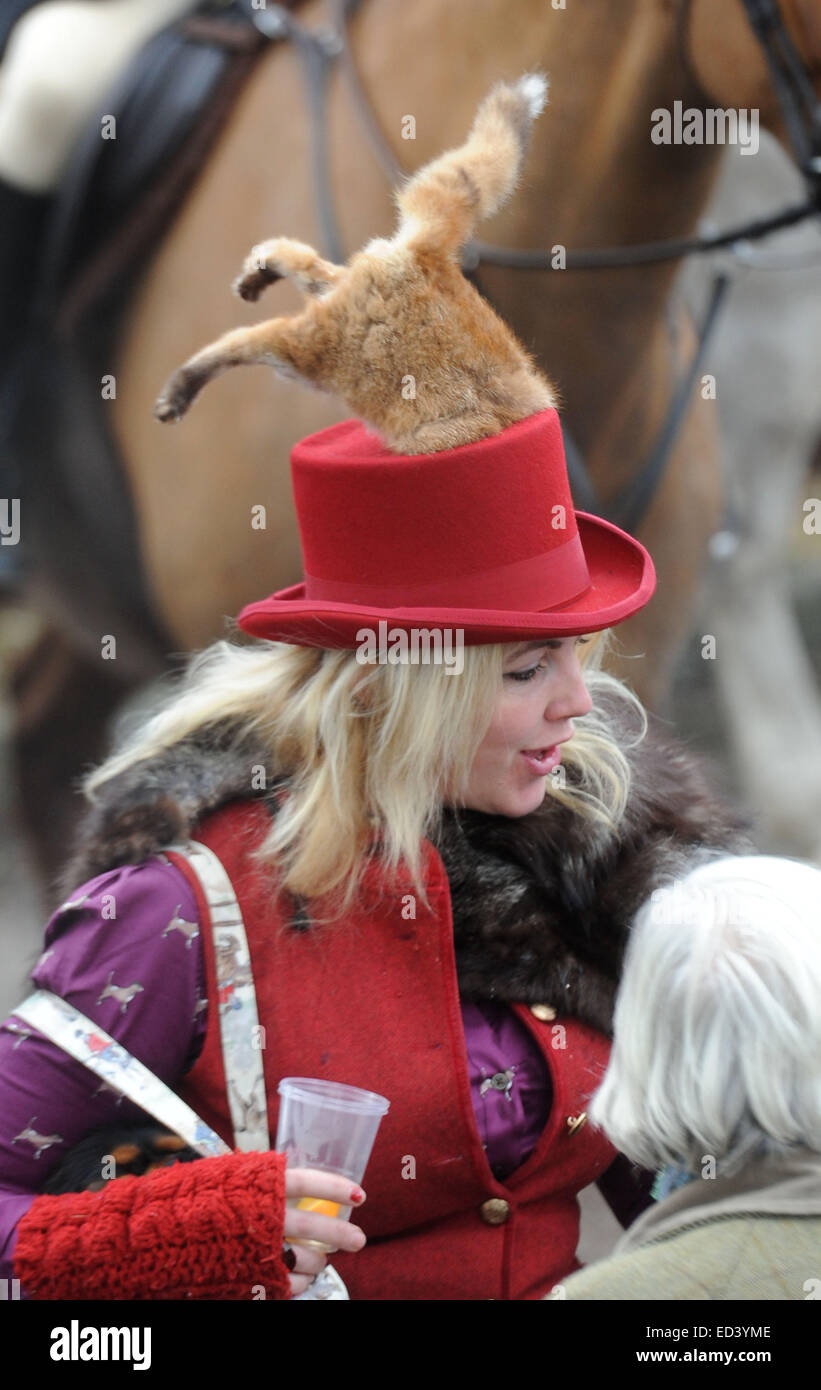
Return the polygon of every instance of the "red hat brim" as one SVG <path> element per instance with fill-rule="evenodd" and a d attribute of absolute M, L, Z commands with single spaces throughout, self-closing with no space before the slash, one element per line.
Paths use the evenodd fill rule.
<path fill-rule="evenodd" d="M 396 628 L 460 629 L 465 646 L 512 642 L 530 638 L 572 635 L 598 631 L 622 622 L 650 602 L 656 587 L 655 567 L 646 548 L 619 528 L 601 518 L 577 511 L 575 515 L 591 582 L 588 590 L 565 604 L 540 612 L 518 612 L 507 610 L 452 608 L 392 608 L 308 599 L 302 582 L 245 606 L 237 616 L 238 627 L 256 637 L 310 647 L 355 649 L 361 644 L 360 628 L 375 628 L 381 620 Z"/>

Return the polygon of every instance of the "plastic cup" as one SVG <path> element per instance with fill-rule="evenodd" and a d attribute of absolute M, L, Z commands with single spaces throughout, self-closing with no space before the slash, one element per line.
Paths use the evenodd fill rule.
<path fill-rule="evenodd" d="M 284 1153 L 288 1167 L 308 1167 L 341 1174 L 357 1185 L 362 1182 L 380 1122 L 389 1107 L 389 1101 L 378 1094 L 345 1084 L 316 1079 L 288 1077 L 281 1080 L 277 1089 L 281 1098 L 275 1146 L 277 1151 Z M 300 1199 L 289 1199 L 287 1206 L 348 1220 L 352 1207 L 308 1196 Z M 303 1243 L 326 1249 L 320 1242 L 291 1240 L 293 1244 Z"/>

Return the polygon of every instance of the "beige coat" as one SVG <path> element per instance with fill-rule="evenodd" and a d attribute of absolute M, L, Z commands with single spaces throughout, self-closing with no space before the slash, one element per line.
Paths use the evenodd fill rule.
<path fill-rule="evenodd" d="M 571 1276 L 548 1297 L 575 1300 L 798 1300 L 821 1297 L 821 1154 L 798 1148 L 786 1159 L 752 1162 L 733 1178 L 695 1179 L 643 1213 L 619 1240 L 611 1256 Z"/>

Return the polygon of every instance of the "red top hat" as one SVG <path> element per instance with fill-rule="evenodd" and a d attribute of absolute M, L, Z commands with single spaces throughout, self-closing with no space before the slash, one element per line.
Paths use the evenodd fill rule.
<path fill-rule="evenodd" d="M 392 453 L 355 418 L 331 426 L 297 443 L 291 455 L 294 493 L 303 549 L 305 580 L 243 608 L 237 619 L 240 628 L 255 636 L 308 646 L 355 649 L 363 640 L 360 630 L 386 620 L 392 628 L 461 629 L 465 646 L 592 632 L 620 623 L 647 603 L 655 590 L 655 569 L 647 549 L 612 523 L 573 509 L 558 415 L 550 408 L 515 424 L 494 436 L 450 450 L 408 457 Z"/>

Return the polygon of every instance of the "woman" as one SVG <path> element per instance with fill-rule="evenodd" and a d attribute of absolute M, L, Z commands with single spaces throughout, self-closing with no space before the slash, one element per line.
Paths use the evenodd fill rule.
<path fill-rule="evenodd" d="M 242 911 L 261 1027 L 268 1130 L 276 1133 L 276 1081 L 286 1074 L 325 1076 L 378 1091 L 391 1101 L 371 1158 L 361 1225 L 370 1243 L 354 1255 L 353 1231 L 329 1216 L 289 1212 L 284 1236 L 324 1235 L 353 1298 L 537 1298 L 577 1267 L 578 1191 L 597 1179 L 626 1223 L 647 1197 L 607 1140 L 584 1122 L 589 1098 L 607 1062 L 609 1021 L 629 917 L 663 877 L 684 867 L 696 846 L 741 844 L 734 818 L 714 803 L 692 758 L 647 725 L 636 698 L 600 669 L 608 625 L 652 592 L 652 569 L 639 544 L 602 521 L 568 512 L 569 538 L 550 533 L 551 506 L 569 501 L 557 419 L 551 409 L 471 446 L 418 458 L 384 454 L 384 488 L 362 492 L 360 463 L 381 450 L 357 421 L 334 426 L 296 447 L 293 458 L 296 496 L 312 498 L 299 520 L 313 572 L 337 578 L 334 599 L 312 598 L 299 585 L 243 610 L 239 625 L 260 635 L 248 647 L 221 641 L 192 659 L 182 690 L 86 782 L 95 802 L 64 883 L 69 898 L 50 920 L 34 983 L 70 1001 L 178 1092 L 229 1144 L 238 1142 L 220 1054 L 220 1016 L 243 981 L 213 948 L 207 900 L 179 847 L 189 835 L 219 856 Z M 284 1296 L 262 1256 L 283 1240 L 282 1177 L 276 1154 L 238 1153 L 178 1166 L 81 1194 L 34 1195 L 63 1155 L 94 1127 L 142 1115 L 101 1088 L 97 1077 L 13 1016 L 0 1031 L 5 1270 L 37 1296 L 157 1297 L 164 1296 L 251 1297 L 254 1286 Z M 489 576 L 533 553 L 537 533 L 555 548 L 541 563 L 557 593 L 566 593 L 565 557 L 583 533 L 587 583 L 580 595 L 536 611 L 522 596 L 506 608 L 472 610 L 459 577 L 479 540 Z M 412 634 L 425 610 L 432 630 L 460 626 L 465 666 L 357 661 L 363 631 L 385 619 L 394 633 Z M 389 609 L 364 608 L 345 587 L 363 555 L 407 601 Z M 462 481 L 443 525 L 427 538 L 394 522 L 412 502 L 442 520 L 441 502 L 455 469 Z M 164 1240 L 142 1253 L 140 1214 L 150 1192 L 154 1210 L 175 1211 Z M 452 605 L 424 608 L 407 567 L 440 575 Z M 253 1233 L 241 1222 L 220 1226 L 229 1193 L 255 1193 Z M 506 497 L 518 525 L 503 535 L 487 464 L 504 470 Z M 102 1239 L 112 1203 L 131 1234 L 122 1248 Z M 361 531 L 335 527 L 344 497 L 358 508 Z M 301 1248 L 295 1277 L 314 1274 L 324 1258 Z M 178 1270 L 182 1220 L 189 1264 Z M 327 507 L 310 484 L 323 476 Z M 543 603 L 543 574 L 528 582 Z"/>
<path fill-rule="evenodd" d="M 177 419 L 219 371 L 260 360 L 340 394 L 362 415 L 302 440 L 291 456 L 305 580 L 243 609 L 237 622 L 253 645 L 218 642 L 192 660 L 181 692 L 85 783 L 94 806 L 62 883 L 68 899 L 51 920 L 33 982 L 71 1006 L 70 1061 L 18 1012 L 0 1032 L 0 1128 L 5 1256 L 24 1290 L 39 1297 L 215 1297 L 287 1296 L 282 1236 L 340 1247 L 333 1263 L 355 1299 L 536 1299 L 577 1266 L 578 1191 L 597 1180 L 626 1224 L 647 1199 L 640 1180 L 586 1120 L 587 1101 L 606 1064 L 611 1013 L 629 918 L 664 874 L 680 870 L 696 846 L 741 847 L 738 822 L 713 800 L 698 769 L 682 750 L 648 729 L 639 701 L 601 669 L 607 631 L 649 602 L 656 580 L 646 549 L 607 521 L 574 511 L 552 386 L 459 269 L 459 248 L 513 191 L 547 84 L 533 73 L 496 85 L 480 107 L 465 146 L 434 159 L 396 193 L 401 222 L 393 241 L 374 240 L 344 267 L 330 265 L 305 244 L 279 237 L 252 251 L 237 286 L 247 298 L 290 275 L 310 300 L 302 314 L 231 332 L 182 366 L 161 394 L 159 418 Z M 330 1079 L 374 1090 L 390 1100 L 369 1164 L 361 1234 L 329 1214 L 283 1210 L 282 1156 L 266 1152 L 277 1127 L 277 1082 L 287 1074 Z M 41 1189 L 88 1131 L 126 1115 L 90 1071 L 93 1050 L 121 1060 L 118 1043 L 172 1089 L 230 1152 L 75 1194 Z M 292 1280 L 315 1275 L 324 1258 L 300 1248 Z"/>
<path fill-rule="evenodd" d="M 570 1278 L 554 1295 L 570 1299 L 739 1300 L 799 1300 L 818 1296 L 821 1224 L 821 870 L 787 859 L 752 856 L 705 864 L 657 892 L 641 910 L 633 928 L 615 1016 L 615 1040 L 606 1077 L 591 1106 L 591 1116 L 617 1146 L 647 1168 L 665 1168 L 660 1186 L 663 1197 L 622 1237 L 611 1257 Z"/>

